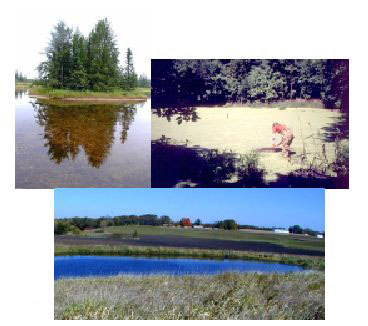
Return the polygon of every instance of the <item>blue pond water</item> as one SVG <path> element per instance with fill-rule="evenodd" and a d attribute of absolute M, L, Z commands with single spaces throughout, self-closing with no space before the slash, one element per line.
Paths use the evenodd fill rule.
<path fill-rule="evenodd" d="M 54 260 L 54 279 L 69 277 L 104 276 L 110 276 L 122 274 L 144 275 L 151 274 L 169 274 L 173 275 L 194 274 L 217 274 L 228 271 L 247 272 L 282 273 L 300 271 L 304 269 L 302 267 L 290 265 L 255 261 L 233 260 L 215 260 L 193 259 L 180 259 L 150 258 L 118 256 L 56 256 Z"/>

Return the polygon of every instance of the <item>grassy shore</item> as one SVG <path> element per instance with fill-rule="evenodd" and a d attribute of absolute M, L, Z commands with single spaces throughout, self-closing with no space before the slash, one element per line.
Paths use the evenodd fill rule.
<path fill-rule="evenodd" d="M 42 98 L 59 99 L 121 99 L 127 98 L 140 99 L 147 99 L 150 95 L 150 88 L 136 88 L 132 90 L 123 90 L 119 89 L 109 92 L 80 91 L 69 90 L 63 89 L 52 89 L 41 87 L 32 87 L 29 91 L 30 95 L 41 96 Z"/>
<path fill-rule="evenodd" d="M 240 319 L 301 319 L 312 320 L 325 318 L 325 278 L 323 272 L 302 272 L 283 274 L 265 274 L 253 273 L 247 274 L 229 273 L 213 276 L 125 276 L 98 278 L 88 278 L 62 279 L 55 281 L 54 292 L 54 319 L 128 319 L 132 320 L 143 319 Z"/>
<path fill-rule="evenodd" d="M 18 82 L 20 83 L 15 83 L 15 90 L 26 90 L 32 87 L 32 83 L 30 82 Z"/>
<path fill-rule="evenodd" d="M 213 250 L 194 249 L 169 247 L 151 247 L 129 246 L 113 246 L 101 245 L 77 246 L 55 245 L 54 253 L 56 256 L 65 255 L 102 255 L 119 256 L 174 257 L 201 258 L 222 259 L 231 259 L 254 260 L 268 261 L 301 266 L 307 269 L 320 270 L 325 270 L 325 261 L 324 257 L 316 257 L 300 255 L 292 255 L 258 252 L 245 251 Z"/>
<path fill-rule="evenodd" d="M 102 232 L 106 235 L 111 235 L 125 237 L 131 237 L 134 231 L 137 230 L 140 236 L 150 235 L 165 236 L 181 236 L 197 238 L 223 240 L 246 241 L 257 241 L 280 245 L 289 248 L 306 249 L 324 251 L 325 249 L 325 243 L 324 239 L 318 239 L 315 237 L 301 235 L 285 234 L 276 234 L 272 232 L 262 232 L 258 233 L 252 232 L 233 230 L 222 230 L 220 229 L 210 230 L 174 228 L 169 228 L 153 226 L 126 225 L 124 226 L 111 226 L 104 229 L 90 230 L 83 231 L 82 235 L 89 236 L 96 236 L 96 232 Z"/>

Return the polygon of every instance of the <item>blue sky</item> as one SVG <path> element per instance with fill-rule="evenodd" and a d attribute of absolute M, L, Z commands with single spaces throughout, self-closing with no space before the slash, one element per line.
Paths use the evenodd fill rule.
<path fill-rule="evenodd" d="M 169 215 L 172 220 L 179 220 L 183 217 L 188 217 L 193 220 L 200 218 L 204 223 L 231 218 L 235 219 L 240 224 L 247 224 L 261 226 L 268 226 L 287 227 L 296 224 L 318 230 L 325 230 L 325 196 L 324 189 L 294 189 L 290 188 L 282 189 L 198 189 L 182 188 L 160 189 L 148 188 L 132 189 L 122 188 L 112 189 L 108 188 L 90 189 L 72 189 L 55 189 L 55 217 L 59 218 L 74 216 L 83 216 L 96 217 L 108 215 L 145 214 Z"/>

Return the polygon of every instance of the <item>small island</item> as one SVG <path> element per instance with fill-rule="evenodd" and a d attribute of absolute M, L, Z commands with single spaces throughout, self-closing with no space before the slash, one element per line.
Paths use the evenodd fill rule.
<path fill-rule="evenodd" d="M 138 102 L 147 99 L 150 95 L 150 81 L 145 74 L 137 75 L 134 67 L 132 50 L 128 48 L 125 55 L 125 62 L 122 66 L 119 61 L 119 51 L 114 33 L 108 20 L 105 18 L 97 23 L 86 38 L 78 29 L 74 30 L 61 21 L 56 25 L 51 33 L 51 38 L 44 52 L 46 57 L 38 66 L 38 79 L 30 80 L 20 72 L 15 72 L 16 90 L 28 90 L 29 96 L 53 101 L 57 100 L 88 103 L 111 103 Z"/>

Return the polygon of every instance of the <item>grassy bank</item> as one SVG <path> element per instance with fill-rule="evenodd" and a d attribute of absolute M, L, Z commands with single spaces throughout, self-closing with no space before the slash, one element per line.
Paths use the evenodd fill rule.
<path fill-rule="evenodd" d="M 55 245 L 54 253 L 56 256 L 61 255 L 104 255 L 127 256 L 139 256 L 172 257 L 202 258 L 221 259 L 231 259 L 254 260 L 258 260 L 296 265 L 301 266 L 307 269 L 324 270 L 325 266 L 325 261 L 324 257 L 316 257 L 297 255 L 290 255 L 258 252 L 244 251 L 212 250 L 194 249 L 167 247 L 150 247 L 128 246 L 109 246 L 103 245 L 77 246 Z"/>
<path fill-rule="evenodd" d="M 54 292 L 54 319 L 61 319 L 164 319 L 301 319 L 312 320 L 325 318 L 325 281 L 323 272 L 306 272 L 302 273 L 276 274 L 245 274 L 229 273 L 213 276 L 126 276 L 99 278 L 62 279 L 55 281 Z"/>
<path fill-rule="evenodd" d="M 95 99 L 120 99 L 127 98 L 144 99 L 149 97 L 151 92 L 150 88 L 136 88 L 132 90 L 123 90 L 119 89 L 109 92 L 80 91 L 69 90 L 63 89 L 52 89 L 41 87 L 32 87 L 29 92 L 33 95 L 38 95 L 49 98 L 54 99 L 86 99 L 90 98 Z"/>
<path fill-rule="evenodd" d="M 32 87 L 32 83 L 30 82 L 23 82 L 21 83 L 15 83 L 15 90 L 26 90 Z"/>
<path fill-rule="evenodd" d="M 181 236 L 197 238 L 223 240 L 246 241 L 257 241 L 280 245 L 289 248 L 306 249 L 324 251 L 325 249 L 325 243 L 324 239 L 318 239 L 315 237 L 299 235 L 285 234 L 277 234 L 270 232 L 258 233 L 234 230 L 234 231 L 217 229 L 213 230 L 188 229 L 178 228 L 169 228 L 153 226 L 127 225 L 122 226 L 113 226 L 107 227 L 103 230 L 101 229 L 84 231 L 81 235 L 90 236 L 96 236 L 96 232 L 102 232 L 106 235 L 111 235 L 125 237 L 131 237 L 134 231 L 137 230 L 140 236 L 150 235 L 165 236 Z"/>

